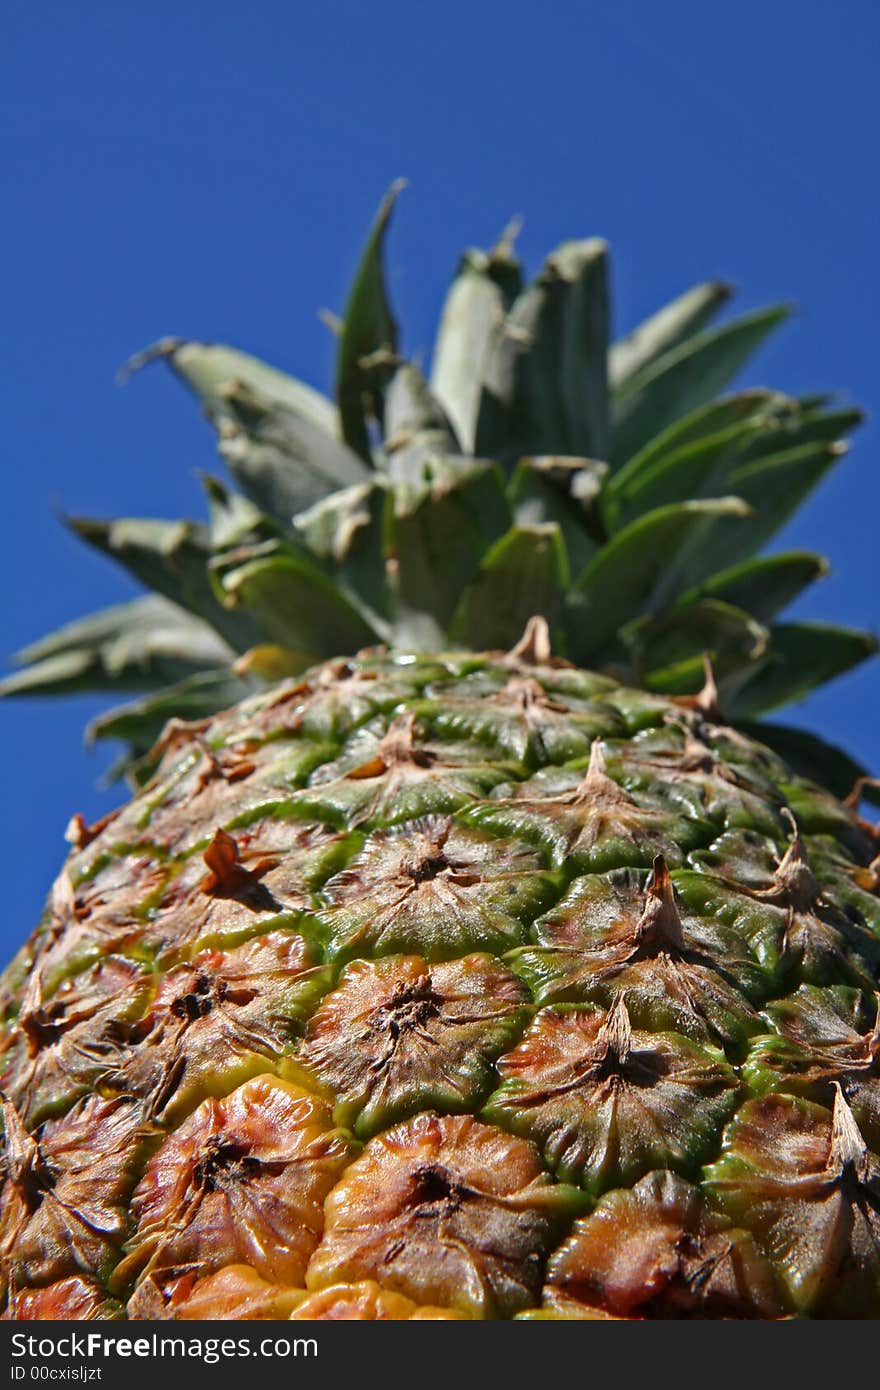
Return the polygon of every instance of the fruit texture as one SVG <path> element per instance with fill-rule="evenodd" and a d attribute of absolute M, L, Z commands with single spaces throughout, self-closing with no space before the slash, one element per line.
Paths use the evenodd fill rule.
<path fill-rule="evenodd" d="M 72 851 L 38 927 L 0 982 L 0 1085 L 3 1101 L 0 1273 L 7 1318 L 542 1319 L 880 1317 L 880 846 L 858 805 L 878 788 L 846 753 L 766 717 L 872 654 L 874 638 L 850 629 L 781 619 L 786 605 L 827 570 L 821 556 L 765 549 L 838 458 L 859 413 L 828 398 L 750 389 L 719 395 L 786 312 L 781 306 L 714 323 L 730 293 L 715 281 L 694 286 L 625 338 L 609 342 L 608 247 L 598 240 L 563 243 L 526 284 L 508 233 L 491 252 L 466 252 L 445 303 L 429 380 L 402 355 L 382 269 L 393 194 L 378 211 L 339 330 L 335 399 L 225 346 L 166 339 L 138 362 L 161 358 L 200 400 L 237 488 L 207 478 L 208 522 L 75 519 L 76 533 L 129 570 L 149 593 L 66 626 L 21 654 L 0 695 L 136 691 L 136 700 L 99 717 L 91 735 L 119 739 L 135 798 L 95 826 L 71 820 Z"/>
<path fill-rule="evenodd" d="M 81 1316 L 112 1307 L 136 1316 L 505 1317 L 876 1316 L 880 1311 L 880 1072 L 876 1022 L 880 927 L 875 835 L 866 822 L 694 702 L 662 701 L 550 659 L 461 652 L 414 659 L 368 653 L 342 666 L 318 668 L 194 729 L 176 728 L 150 786 L 94 830 L 82 825 L 43 924 L 6 975 L 2 1070 L 8 1151 L 0 1233 L 12 1316 Z M 362 691 L 356 719 L 322 733 L 320 761 L 304 756 L 341 680 Z M 465 740 L 476 681 L 492 691 Z"/>

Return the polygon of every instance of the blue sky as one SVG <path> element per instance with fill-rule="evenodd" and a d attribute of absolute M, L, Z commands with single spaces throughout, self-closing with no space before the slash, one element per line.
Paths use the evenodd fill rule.
<path fill-rule="evenodd" d="M 6 336 L 1 385 L 5 459 L 0 650 L 10 651 L 61 622 L 134 591 L 126 578 L 63 533 L 52 507 L 88 514 L 199 514 L 196 469 L 216 467 L 210 435 L 186 396 L 159 370 L 117 389 L 113 372 L 132 351 L 166 332 L 232 341 L 321 386 L 329 381 L 332 344 L 315 311 L 339 308 L 361 237 L 383 188 L 399 174 L 411 180 L 396 219 L 389 269 L 410 352 L 425 346 L 460 248 L 490 242 L 514 212 L 526 217 L 519 249 L 530 264 L 565 236 L 602 234 L 614 243 L 617 324 L 624 328 L 698 278 L 719 275 L 739 285 L 744 308 L 784 297 L 802 310 L 750 371 L 750 380 L 794 391 L 836 387 L 877 415 L 877 242 L 878 10 L 869 0 L 851 0 L 833 12 L 815 1 L 561 0 L 541 7 L 512 0 L 294 4 L 280 0 L 65 4 L 36 2 L 6 11 L 0 99 L 5 201 L 2 301 Z M 109 754 L 83 752 L 80 729 L 101 702 L 78 700 L 0 704 L 4 773 L 0 828 L 7 866 L 1 930 L 10 949 L 28 934 L 64 852 L 62 832 L 72 810 L 92 818 L 120 798 L 95 786 Z M 877 626 L 877 427 L 869 422 L 848 459 L 788 532 L 785 542 L 825 551 L 834 574 L 801 604 L 804 615 Z M 795 715 L 880 770 L 880 660 L 812 699 Z"/>

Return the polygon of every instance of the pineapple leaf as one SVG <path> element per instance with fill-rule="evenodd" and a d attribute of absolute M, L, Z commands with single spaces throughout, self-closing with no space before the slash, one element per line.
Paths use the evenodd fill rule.
<path fill-rule="evenodd" d="M 615 468 L 626 462 L 661 430 L 667 427 L 677 418 L 706 403 L 727 385 L 771 331 L 788 317 L 789 307 L 780 305 L 750 313 L 720 327 L 695 334 L 650 363 L 615 392 L 613 402 L 610 461 Z"/>
<path fill-rule="evenodd" d="M 420 487 L 397 489 L 390 511 L 388 539 L 394 597 L 394 641 L 398 648 L 441 648 L 462 592 L 472 582 L 489 547 L 510 527 L 512 516 L 504 494 L 503 477 L 496 465 L 455 458 L 435 461 L 432 479 Z"/>
<path fill-rule="evenodd" d="M 463 450 L 472 452 L 476 443 L 476 429 L 484 369 L 502 331 L 506 313 L 521 288 L 519 264 L 512 252 L 513 229 L 488 253 L 474 250 L 465 252 L 446 298 L 434 349 L 431 378 L 431 388 L 447 410 Z"/>
<path fill-rule="evenodd" d="M 608 384 L 607 373 L 609 326 L 608 246 L 600 240 L 565 244 L 556 255 L 556 267 L 564 288 L 561 389 L 567 421 L 571 453 L 605 459 L 608 442 Z"/>
<path fill-rule="evenodd" d="M 699 584 L 720 569 L 736 565 L 756 554 L 781 528 L 796 511 L 830 469 L 847 451 L 847 445 L 820 441 L 747 460 L 731 468 L 725 479 L 726 485 L 750 506 L 754 514 L 747 527 L 721 523 L 704 547 L 694 549 L 683 566 L 688 585 Z"/>
<path fill-rule="evenodd" d="M 676 457 L 689 447 L 706 442 L 749 420 L 772 418 L 773 414 L 788 403 L 788 398 L 766 390 L 748 390 L 716 400 L 676 421 L 651 439 L 641 450 L 609 477 L 603 496 L 603 507 L 610 529 L 616 528 L 618 512 L 629 503 L 630 496 L 637 491 L 645 477 L 652 474 L 656 466 L 666 460 Z"/>
<path fill-rule="evenodd" d="M 510 309 L 503 332 L 497 335 L 486 365 L 476 435 L 476 451 L 511 456 L 526 454 L 570 454 L 604 458 L 607 444 L 607 348 L 608 326 L 607 245 L 598 239 L 565 243 L 549 256 L 535 281 L 522 291 Z"/>
<path fill-rule="evenodd" d="M 318 657 L 356 650 L 376 640 L 377 635 L 361 613 L 306 551 L 289 542 L 272 542 L 265 546 L 245 547 L 217 557 L 212 563 L 213 575 L 226 604 L 244 609 L 259 625 L 261 638 L 301 653 L 303 668 Z"/>
<path fill-rule="evenodd" d="M 133 358 L 125 371 L 129 373 L 160 357 L 197 396 L 218 433 L 220 452 L 247 495 L 263 510 L 289 521 L 290 515 L 336 488 L 357 481 L 368 470 L 339 439 L 339 416 L 333 404 L 319 392 L 255 358 L 222 345 L 166 339 Z"/>
<path fill-rule="evenodd" d="M 241 494 L 233 491 L 217 478 L 207 474 L 201 474 L 201 481 L 207 498 L 209 517 L 208 525 L 211 549 L 217 551 L 248 543 L 256 543 L 270 538 L 278 533 L 278 523 L 263 512 Z"/>
<path fill-rule="evenodd" d="M 813 448 L 816 453 L 802 457 L 823 458 L 823 450 L 842 448 L 837 442 L 840 432 L 851 428 L 860 419 L 858 412 L 802 412 L 799 402 L 776 396 L 746 419 L 668 452 L 658 451 L 635 472 L 630 472 L 624 487 L 614 489 L 612 506 L 605 511 L 613 515 L 615 528 L 653 507 L 669 502 L 733 491 L 744 496 L 742 479 L 751 477 L 751 465 L 800 449 Z M 760 512 L 760 488 L 747 498 Z"/>
<path fill-rule="evenodd" d="M 526 526 L 554 522 L 561 526 L 571 569 L 576 572 L 582 571 L 605 539 L 598 511 L 603 485 L 608 472 L 607 465 L 586 459 L 566 457 L 526 457 L 519 461 L 508 486 L 508 493 L 517 523 Z"/>
<path fill-rule="evenodd" d="M 452 639 L 478 651 L 494 645 L 512 647 L 521 635 L 530 617 L 537 613 L 546 619 L 552 632 L 561 618 L 569 567 L 561 527 L 554 523 L 513 527 L 489 549 L 474 580 L 463 594 L 451 626 Z"/>
<path fill-rule="evenodd" d="M 712 598 L 629 624 L 621 630 L 621 640 L 630 652 L 638 681 L 651 689 L 666 693 L 686 693 L 693 689 L 695 675 L 699 683 L 703 673 L 703 657 L 708 654 L 719 673 L 731 666 L 751 663 L 766 651 L 769 633 L 750 613 L 729 603 Z"/>
<path fill-rule="evenodd" d="M 234 383 L 225 390 L 225 414 L 219 419 L 219 448 L 225 462 L 246 496 L 258 507 L 289 525 L 292 515 L 340 488 L 369 479 L 370 471 L 355 452 L 306 418 L 293 412 L 240 383 Z"/>
<path fill-rule="evenodd" d="M 751 718 L 804 698 L 813 690 L 851 669 L 875 653 L 878 647 L 876 638 L 867 632 L 819 623 L 775 624 L 770 630 L 771 641 L 766 655 L 754 673 L 729 696 L 722 687 L 722 705 L 731 719 Z"/>
<path fill-rule="evenodd" d="M 571 610 L 569 628 L 572 635 L 572 659 L 582 661 L 613 646 L 620 628 L 636 616 L 658 613 L 678 595 L 682 586 L 682 568 L 691 547 L 707 539 L 719 522 L 735 517 L 741 524 L 751 511 L 740 498 L 730 497 L 680 503 L 658 509 L 634 521 L 603 547 L 575 581 L 570 594 Z"/>
<path fill-rule="evenodd" d="M 153 361 L 163 359 L 172 371 L 197 397 L 212 419 L 225 414 L 227 394 L 231 387 L 239 386 L 281 407 L 298 418 L 304 419 L 333 438 L 339 436 L 339 419 L 333 403 L 322 394 L 298 380 L 250 355 L 224 345 L 171 338 L 162 340 L 131 359 L 123 371 L 123 379 Z"/>
<path fill-rule="evenodd" d="M 81 690 L 134 690 L 165 685 L 212 667 L 227 666 L 235 653 L 210 627 L 167 599 L 154 594 L 102 610 L 69 624 L 19 652 L 14 660 L 22 668 L 0 681 L 0 696 L 68 693 Z"/>
<path fill-rule="evenodd" d="M 706 282 L 695 286 L 664 306 L 623 338 L 612 345 L 609 352 L 609 382 L 613 392 L 623 388 L 627 382 L 647 369 L 658 359 L 707 326 L 729 299 L 732 292 L 729 286 L 720 282 Z"/>
<path fill-rule="evenodd" d="M 246 613 L 231 614 L 217 601 L 208 570 L 212 552 L 208 531 L 203 525 L 185 521 L 170 521 L 148 518 L 135 518 L 107 521 L 85 518 L 66 518 L 67 525 L 82 539 L 117 562 L 146 587 L 204 619 L 236 650 L 244 650 L 258 639 L 258 631 Z"/>
<path fill-rule="evenodd" d="M 451 456 L 459 453 L 459 445 L 451 424 L 442 406 L 432 393 L 420 370 L 414 364 L 404 363 L 397 368 L 389 384 L 385 399 L 385 452 L 388 462 L 388 471 L 392 482 L 416 482 L 420 480 L 425 462 L 436 456 Z"/>
<path fill-rule="evenodd" d="M 827 560 L 820 555 L 808 552 L 795 551 L 749 560 L 714 575 L 703 584 L 683 595 L 680 602 L 683 606 L 702 598 L 720 600 L 746 610 L 761 623 L 771 621 L 811 583 L 827 575 L 829 568 Z"/>
<path fill-rule="evenodd" d="M 834 442 L 864 423 L 864 412 L 854 407 L 843 407 L 835 409 L 826 409 L 823 403 L 815 404 L 808 398 L 801 398 L 798 403 L 800 410 L 800 415 L 796 422 L 797 443 L 802 444 L 821 441 Z"/>
<path fill-rule="evenodd" d="M 642 469 L 626 488 L 617 492 L 614 499 L 613 529 L 618 530 L 638 517 L 657 507 L 698 497 L 728 492 L 730 474 L 750 442 L 767 430 L 767 416 L 755 415 L 714 434 L 692 441 L 668 454 L 656 458 L 649 469 Z"/>
<path fill-rule="evenodd" d="M 338 343 L 336 393 L 344 440 L 361 458 L 369 462 L 371 458 L 368 419 L 383 419 L 383 389 L 397 350 L 397 327 L 387 295 L 383 265 L 384 241 L 396 199 L 405 184 L 400 180 L 392 185 L 382 202 L 372 225 L 349 295 Z"/>
<path fill-rule="evenodd" d="M 752 723 L 745 721 L 739 726 L 745 734 L 766 744 L 781 756 L 792 768 L 796 774 L 816 782 L 839 798 L 847 798 L 860 780 L 869 778 L 866 769 L 853 759 L 844 751 L 809 732 L 795 727 L 769 722 Z M 875 805 L 880 805 L 880 787 L 867 784 L 863 790 L 864 799 Z"/>
<path fill-rule="evenodd" d="M 370 482 L 341 490 L 294 518 L 295 533 L 312 554 L 325 564 L 342 591 L 367 615 L 371 625 L 384 641 L 389 637 L 387 581 L 384 548 L 384 528 L 388 494 L 384 481 L 375 476 Z"/>

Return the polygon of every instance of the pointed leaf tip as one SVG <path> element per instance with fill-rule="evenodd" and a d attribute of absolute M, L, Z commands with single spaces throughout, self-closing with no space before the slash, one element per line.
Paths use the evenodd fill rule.
<path fill-rule="evenodd" d="M 528 621 L 522 636 L 509 652 L 508 656 L 530 665 L 545 665 L 549 663 L 552 653 L 550 629 L 546 619 L 540 615 L 533 615 Z"/>
<path fill-rule="evenodd" d="M 116 372 L 115 379 L 117 385 L 125 385 L 135 375 L 152 363 L 172 356 L 184 343 L 184 339 L 174 336 L 165 336 L 129 357 Z"/>
<path fill-rule="evenodd" d="M 396 180 L 385 195 L 375 216 L 350 289 L 338 342 L 336 377 L 336 394 L 344 441 L 364 460 L 371 462 L 369 419 L 382 420 L 384 393 L 397 350 L 397 325 L 388 297 L 383 263 L 385 235 L 397 197 L 405 184 L 405 180 Z"/>

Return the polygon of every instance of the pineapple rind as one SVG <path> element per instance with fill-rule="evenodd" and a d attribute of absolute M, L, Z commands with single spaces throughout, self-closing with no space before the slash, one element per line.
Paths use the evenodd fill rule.
<path fill-rule="evenodd" d="M 708 713 L 578 672 L 513 656 L 454 654 L 404 660 L 374 652 L 346 664 L 331 662 L 205 723 L 169 729 L 156 777 L 128 806 L 93 830 L 74 822 L 74 846 L 40 927 L 1 979 L 0 1085 L 6 1097 L 0 1252 L 10 1317 L 161 1316 L 444 1317 L 880 1316 L 880 1046 L 876 1021 L 880 934 L 876 833 L 848 806 L 794 777 L 779 758 Z"/>

